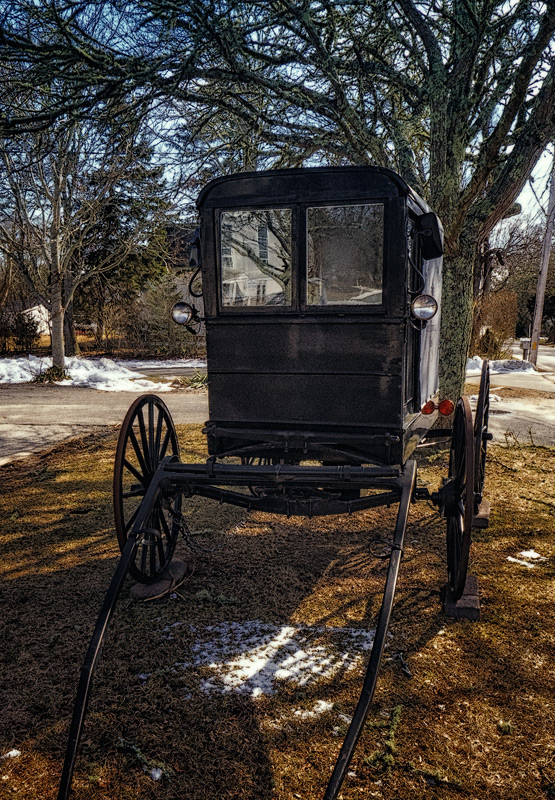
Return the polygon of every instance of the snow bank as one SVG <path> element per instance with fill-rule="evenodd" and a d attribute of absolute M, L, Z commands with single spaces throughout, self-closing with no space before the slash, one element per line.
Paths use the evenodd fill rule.
<path fill-rule="evenodd" d="M 73 358 L 66 358 L 65 371 L 70 375 L 69 379 L 61 381 L 57 385 L 68 386 L 77 386 L 93 388 L 104 391 L 120 391 L 139 392 L 154 391 L 159 392 L 170 391 L 171 387 L 165 383 L 156 383 L 146 379 L 139 373 L 121 365 L 108 358 L 92 359 Z M 40 358 L 30 355 L 29 356 L 10 359 L 0 359 L 0 383 L 18 383 L 29 382 L 46 370 L 52 365 L 52 358 Z"/>

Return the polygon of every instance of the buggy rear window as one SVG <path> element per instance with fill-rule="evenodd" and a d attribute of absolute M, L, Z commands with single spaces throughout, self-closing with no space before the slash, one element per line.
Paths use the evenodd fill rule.
<path fill-rule="evenodd" d="M 311 306 L 342 305 L 382 305 L 383 272 L 384 208 L 382 204 L 357 205 L 312 207 L 307 209 L 307 304 Z"/>
<path fill-rule="evenodd" d="M 220 214 L 221 299 L 223 307 L 276 306 L 291 306 L 292 248 L 291 235 L 292 225 L 290 208 L 255 210 L 227 211 Z"/>

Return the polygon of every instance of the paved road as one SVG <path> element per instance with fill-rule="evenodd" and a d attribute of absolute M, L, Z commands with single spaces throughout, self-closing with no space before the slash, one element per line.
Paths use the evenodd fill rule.
<path fill-rule="evenodd" d="M 499 402 L 491 402 L 490 407 L 489 431 L 493 434 L 493 441 L 503 443 L 518 442 L 522 444 L 534 444 L 548 446 L 555 446 L 555 399 L 547 394 L 525 399 L 509 399 L 504 391 L 506 387 L 521 389 L 531 389 L 537 392 L 555 394 L 555 348 L 551 345 L 539 345 L 537 372 L 513 372 L 491 375 L 491 392 L 501 398 Z M 514 359 L 522 359 L 522 350 L 517 342 L 510 347 Z"/>
<path fill-rule="evenodd" d="M 0 385 L 0 466 L 46 448 L 69 438 L 120 423 L 136 394 L 125 392 L 103 392 L 87 388 L 32 384 Z M 555 399 L 547 395 L 525 400 L 503 398 L 503 387 L 527 388 L 550 394 L 555 393 L 555 372 L 538 373 L 511 373 L 492 376 L 492 391 L 498 393 L 503 402 L 491 404 L 490 429 L 496 442 L 515 441 L 555 446 Z M 181 391 L 163 393 L 163 398 L 169 408 L 176 423 L 193 422 L 203 423 L 208 417 L 207 394 Z M 540 367 L 555 366 L 555 349 L 541 347 L 540 352 Z"/>
<path fill-rule="evenodd" d="M 538 349 L 537 368 L 538 370 L 552 373 L 552 377 L 554 377 L 555 371 L 555 346 L 551 344 L 549 345 L 541 344 Z M 516 359 L 522 359 L 523 351 L 518 339 L 509 346 L 509 348 L 511 353 Z"/>
<path fill-rule="evenodd" d="M 493 398 L 490 404 L 489 430 L 493 435 L 493 443 L 509 443 L 532 444 L 546 446 L 555 446 L 555 397 L 551 396 L 528 398 L 524 400 L 520 399 L 508 399 L 503 397 L 503 388 L 494 380 L 499 376 L 492 376 L 492 395 L 497 395 L 501 400 L 496 403 Z"/>
<path fill-rule="evenodd" d="M 0 385 L 0 466 L 46 448 L 71 437 L 92 432 L 96 429 L 121 423 L 126 411 L 137 395 L 127 392 L 103 392 L 87 388 L 29 384 Z M 207 394 L 183 391 L 172 391 L 162 395 L 176 423 L 191 422 L 204 422 L 208 417 Z"/>

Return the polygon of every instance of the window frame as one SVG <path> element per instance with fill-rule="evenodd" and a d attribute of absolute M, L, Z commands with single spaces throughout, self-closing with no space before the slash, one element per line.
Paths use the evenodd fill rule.
<path fill-rule="evenodd" d="M 340 201 L 280 202 L 261 204 L 241 204 L 214 207 L 214 261 L 215 265 L 217 309 L 218 316 L 257 315 L 271 315 L 311 317 L 321 315 L 328 316 L 355 317 L 364 315 L 383 317 L 398 314 L 390 307 L 395 295 L 390 284 L 393 271 L 391 261 L 392 243 L 390 239 L 391 217 L 396 218 L 398 211 L 395 204 L 398 197 L 365 197 Z M 307 303 L 307 279 L 308 275 L 307 242 L 308 229 L 307 222 L 307 212 L 308 208 L 360 206 L 361 205 L 381 205 L 384 211 L 383 226 L 383 259 L 382 300 L 381 304 L 312 305 Z M 221 236 L 221 217 L 224 213 L 275 210 L 287 210 L 291 211 L 291 302 L 287 305 L 266 305 L 238 306 L 224 305 L 223 298 Z"/>
<path fill-rule="evenodd" d="M 272 203 L 263 205 L 245 205 L 229 207 L 220 207 L 215 210 L 215 256 L 217 287 L 217 301 L 218 313 L 222 315 L 252 314 L 287 314 L 298 313 L 298 283 L 297 279 L 298 269 L 297 261 L 298 257 L 296 244 L 297 214 L 296 204 L 286 203 Z M 223 281 L 222 226 L 222 215 L 232 213 L 267 211 L 271 210 L 282 211 L 290 211 L 291 219 L 291 298 L 289 304 L 277 305 L 224 305 L 223 290 Z M 257 245 L 258 243 L 258 230 L 257 232 Z"/>

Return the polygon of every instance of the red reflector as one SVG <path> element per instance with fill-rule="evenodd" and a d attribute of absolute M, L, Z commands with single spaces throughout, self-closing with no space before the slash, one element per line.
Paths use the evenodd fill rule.
<path fill-rule="evenodd" d="M 427 415 L 431 414 L 435 411 L 436 407 L 434 401 L 430 400 L 425 403 L 426 404 L 422 407 L 421 412 L 422 414 Z"/>
<path fill-rule="evenodd" d="M 438 408 L 440 413 L 445 416 L 448 416 L 452 414 L 454 410 L 454 403 L 448 399 L 443 399 L 439 404 Z"/>

